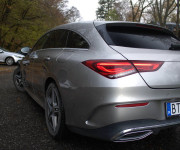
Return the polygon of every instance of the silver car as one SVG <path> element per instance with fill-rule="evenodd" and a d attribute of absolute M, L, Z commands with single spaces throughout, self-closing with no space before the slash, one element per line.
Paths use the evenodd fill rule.
<path fill-rule="evenodd" d="M 0 47 L 0 62 L 6 63 L 8 65 L 10 65 L 8 66 L 15 64 L 13 63 L 17 63 L 17 62 L 22 60 L 24 56 L 25 55 L 17 54 L 19 53 L 9 52 L 9 51 L 5 49 Z"/>
<path fill-rule="evenodd" d="M 27 55 L 21 62 L 20 67 L 15 70 L 14 75 L 14 83 L 18 90 L 25 91 L 40 105 L 45 109 L 46 124 L 50 134 L 55 138 L 63 138 L 66 133 L 66 128 L 76 133 L 95 138 L 117 142 L 124 142 L 138 140 L 142 139 L 165 128 L 180 124 L 180 44 L 179 40 L 173 33 L 166 29 L 156 26 L 138 23 L 122 22 L 98 22 L 84 22 L 68 24 L 59 26 L 49 31 L 41 37 Z"/>

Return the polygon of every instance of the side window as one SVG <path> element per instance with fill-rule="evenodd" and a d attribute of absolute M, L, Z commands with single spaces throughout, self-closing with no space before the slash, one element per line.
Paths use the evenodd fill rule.
<path fill-rule="evenodd" d="M 54 43 L 55 41 L 54 48 L 65 48 L 66 46 L 67 39 L 68 33 L 69 31 L 61 29 L 60 30 L 56 30 L 55 33 L 55 38 Z"/>
<path fill-rule="evenodd" d="M 47 33 L 46 35 L 45 35 L 38 40 L 38 41 L 33 48 L 32 51 L 35 51 L 43 48 L 44 44 L 46 41 L 48 37 Z"/>
<path fill-rule="evenodd" d="M 54 31 L 47 33 L 48 38 L 45 43 L 43 47 L 43 49 L 48 48 L 54 48 L 55 42 L 55 31 Z"/>
<path fill-rule="evenodd" d="M 69 33 L 67 45 L 66 47 L 69 48 L 85 48 L 85 49 L 89 48 L 89 46 L 87 42 L 85 41 L 87 40 L 83 40 L 85 39 L 78 34 L 74 32 L 70 31 L 69 32 Z"/>

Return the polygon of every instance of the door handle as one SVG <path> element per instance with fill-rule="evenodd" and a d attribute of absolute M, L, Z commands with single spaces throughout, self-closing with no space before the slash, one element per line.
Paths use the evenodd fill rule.
<path fill-rule="evenodd" d="M 25 60 L 21 62 L 23 63 L 22 64 L 26 66 L 30 64 L 30 61 L 29 60 Z"/>
<path fill-rule="evenodd" d="M 50 61 L 52 59 L 48 56 L 47 56 L 45 57 L 44 58 L 45 61 Z"/>

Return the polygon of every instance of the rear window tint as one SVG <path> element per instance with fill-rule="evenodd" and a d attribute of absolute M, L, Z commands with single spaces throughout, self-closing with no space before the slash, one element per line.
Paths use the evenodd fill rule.
<path fill-rule="evenodd" d="M 169 50 L 169 49 L 171 46 L 171 44 L 180 44 L 179 40 L 171 33 L 169 32 L 170 31 L 166 32 L 163 30 L 153 29 L 140 27 L 136 27 L 130 26 L 132 27 L 118 26 L 106 26 L 103 25 L 98 27 L 97 28 L 100 34 L 107 43 L 109 45 L 121 46 L 128 47 L 137 48 L 156 49 Z"/>

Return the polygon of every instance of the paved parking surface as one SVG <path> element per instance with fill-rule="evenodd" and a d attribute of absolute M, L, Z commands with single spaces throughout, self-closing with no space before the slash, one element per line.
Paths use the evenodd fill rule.
<path fill-rule="evenodd" d="M 75 150 L 176 150 L 180 150 L 180 127 L 174 128 L 171 130 L 165 130 L 161 131 L 158 135 L 149 137 L 143 140 L 135 142 L 125 143 L 114 143 L 97 140 L 81 136 L 74 134 L 70 134 L 68 139 L 62 142 L 53 140 L 48 133 L 45 123 L 44 110 L 25 93 L 18 92 L 15 88 L 12 81 L 12 77 L 13 71 L 17 66 L 9 67 L 1 64 L 0 69 L 0 150 L 12 149 L 13 150 Z"/>

